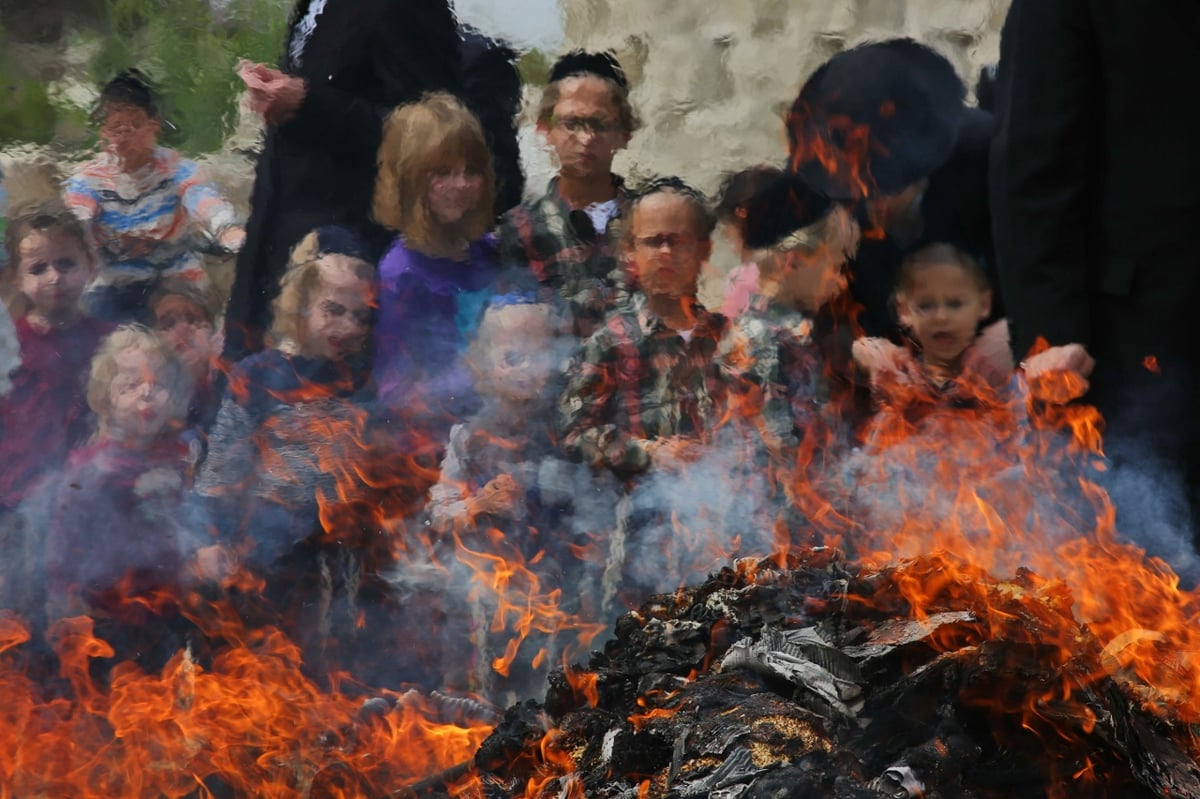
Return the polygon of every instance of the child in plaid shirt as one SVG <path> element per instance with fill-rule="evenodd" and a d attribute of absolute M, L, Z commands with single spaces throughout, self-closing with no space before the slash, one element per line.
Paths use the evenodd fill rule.
<path fill-rule="evenodd" d="M 537 112 L 537 128 L 554 150 L 561 168 L 544 195 L 508 211 L 500 227 L 500 257 L 506 280 L 521 291 L 540 287 L 568 301 L 576 335 L 587 337 L 598 328 L 622 287 L 617 254 L 618 220 L 626 215 L 629 198 L 621 178 L 611 172 L 614 155 L 627 144 L 638 123 L 629 101 L 629 85 L 619 64 L 611 54 L 576 51 L 563 56 L 553 67 Z"/>
<path fill-rule="evenodd" d="M 727 322 L 724 316 L 706 311 L 696 300 L 698 275 L 712 247 L 713 218 L 701 196 L 677 178 L 655 180 L 632 201 L 629 231 L 624 242 L 626 265 L 638 290 L 609 316 L 584 346 L 559 406 L 564 446 L 583 460 L 627 476 L 646 471 L 653 462 L 687 460 L 715 418 L 722 401 L 722 383 L 714 359 Z"/>
<path fill-rule="evenodd" d="M 610 470 L 624 481 L 624 490 L 616 499 L 617 522 L 607 542 L 598 603 L 603 618 L 650 590 L 668 590 L 711 563 L 713 550 L 728 550 L 728 469 L 711 468 L 725 450 L 713 443 L 726 403 L 725 383 L 717 363 L 718 348 L 727 328 L 726 317 L 706 311 L 696 299 L 698 277 L 709 253 L 714 220 L 702 197 L 676 177 L 652 181 L 631 203 L 629 229 L 623 241 L 624 259 L 635 291 L 587 341 L 569 372 L 571 378 L 559 405 L 564 448 L 597 469 Z M 720 521 L 686 527 L 674 525 L 676 520 L 698 520 L 702 516 Z M 721 491 L 712 481 L 714 472 L 721 472 Z"/>

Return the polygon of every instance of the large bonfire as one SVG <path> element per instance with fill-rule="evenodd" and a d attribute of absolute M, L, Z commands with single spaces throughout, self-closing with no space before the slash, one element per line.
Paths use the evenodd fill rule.
<path fill-rule="evenodd" d="M 1087 478 L 1102 466 L 1096 416 L 1087 407 L 1040 405 L 1018 390 L 1010 403 L 983 396 L 947 411 L 881 413 L 847 470 L 850 492 L 819 483 L 802 457 L 789 492 L 813 525 L 799 546 L 777 531 L 778 551 L 744 559 L 621 617 L 603 652 L 584 656 L 600 628 L 565 614 L 561 588 L 541 585 L 529 562 L 459 544 L 450 556 L 473 575 L 462 593 L 483 599 L 492 636 L 507 639 L 490 665 L 503 674 L 519 660 L 562 659 L 541 700 L 513 705 L 505 714 L 472 696 L 366 685 L 336 672 L 317 682 L 304 669 L 300 648 L 275 626 L 244 623 L 233 606 L 200 592 L 171 599 L 213 644 L 209 652 L 178 651 L 161 669 L 147 671 L 131 661 L 96 669 L 114 650 L 86 616 L 61 620 L 46 635 L 55 659 L 31 651 L 29 628 L 11 613 L 0 619 L 0 797 L 322 797 L 457 796 L 537 797 L 1200 796 L 1199 594 L 1183 590 L 1171 569 L 1119 539 L 1107 495 Z M 369 437 L 358 422 L 323 437 L 347 443 L 355 466 L 328 464 L 348 488 L 322 502 L 326 530 L 373 530 L 397 562 L 420 559 L 426 571 L 448 556 L 395 521 L 405 509 L 353 497 L 364 485 L 387 494 L 422 470 L 418 460 L 371 461 Z M 561 654 L 522 643 L 557 634 Z"/>

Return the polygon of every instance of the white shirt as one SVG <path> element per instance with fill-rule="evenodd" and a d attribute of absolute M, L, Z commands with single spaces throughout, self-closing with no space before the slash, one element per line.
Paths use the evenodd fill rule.
<path fill-rule="evenodd" d="M 316 26 L 316 19 L 326 7 L 328 0 L 312 0 L 306 14 L 295 26 L 288 50 L 291 63 L 295 68 L 301 66 L 303 51 Z"/>
<path fill-rule="evenodd" d="M 617 201 L 615 198 L 602 202 L 592 203 L 583 209 L 590 219 L 597 234 L 604 234 L 611 219 L 615 217 L 618 211 Z"/>

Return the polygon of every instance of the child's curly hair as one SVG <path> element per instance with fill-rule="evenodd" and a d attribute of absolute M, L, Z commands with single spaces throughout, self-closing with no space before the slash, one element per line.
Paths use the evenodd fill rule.
<path fill-rule="evenodd" d="M 87 403 L 99 420 L 99 433 L 104 434 L 111 407 L 110 388 L 119 371 L 118 355 L 131 349 L 144 353 L 155 371 L 155 376 L 168 391 L 170 398 L 168 413 L 173 421 L 182 422 L 186 417 L 194 386 L 188 370 L 168 344 L 142 325 L 131 324 L 119 327 L 103 340 L 92 360 L 87 388 Z"/>
<path fill-rule="evenodd" d="M 321 283 L 323 266 L 335 257 L 350 266 L 355 276 L 373 285 L 376 277 L 375 266 L 366 260 L 346 253 L 323 250 L 321 243 L 321 228 L 308 233 L 292 250 L 288 267 L 281 281 L 279 294 L 274 302 L 271 338 L 274 346 L 293 345 L 299 340 L 300 323 L 306 312 L 313 293 Z"/>

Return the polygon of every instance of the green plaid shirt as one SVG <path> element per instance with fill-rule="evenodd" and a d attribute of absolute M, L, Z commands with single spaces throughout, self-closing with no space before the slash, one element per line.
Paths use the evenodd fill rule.
<path fill-rule="evenodd" d="M 509 210 L 501 221 L 499 257 L 502 269 L 528 270 L 537 283 L 550 289 L 567 302 L 579 336 L 588 336 L 598 328 L 621 294 L 625 282 L 617 254 L 622 216 L 627 212 L 628 196 L 621 178 L 614 176 L 614 184 L 617 190 L 618 214 L 609 224 L 605 233 L 597 234 L 585 211 L 572 208 L 558 190 L 558 178 L 551 179 L 546 195 Z"/>
<path fill-rule="evenodd" d="M 605 465 L 619 473 L 631 474 L 647 470 L 650 460 L 646 442 L 662 437 L 681 435 L 699 437 L 710 432 L 723 405 L 724 384 L 715 360 L 728 320 L 691 301 L 696 323 L 687 339 L 650 312 L 644 295 L 638 291 L 606 318 L 602 327 L 586 342 L 569 372 L 570 380 L 560 402 L 560 421 L 564 448 L 594 465 Z"/>

